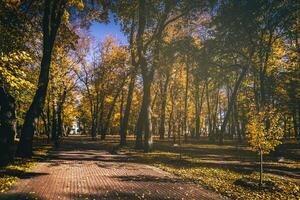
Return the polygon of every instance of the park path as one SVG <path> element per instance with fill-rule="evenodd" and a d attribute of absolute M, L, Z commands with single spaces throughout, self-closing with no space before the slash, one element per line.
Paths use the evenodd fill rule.
<path fill-rule="evenodd" d="M 82 137 L 75 136 L 64 139 L 59 150 L 50 152 L 48 159 L 42 161 L 36 166 L 32 170 L 29 174 L 22 179 L 18 180 L 11 190 L 4 194 L 0 199 L 16 199 L 20 200 L 25 199 L 62 200 L 60 199 L 70 200 L 105 199 L 109 200 L 118 199 L 126 199 L 130 200 L 141 199 L 222 199 L 218 195 L 190 183 L 185 183 L 176 177 L 157 168 L 144 164 L 134 163 L 130 158 L 125 155 L 111 155 L 100 142 L 91 141 L 90 139 Z"/>

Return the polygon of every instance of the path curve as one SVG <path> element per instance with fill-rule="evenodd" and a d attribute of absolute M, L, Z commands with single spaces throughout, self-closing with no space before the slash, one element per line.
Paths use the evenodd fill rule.
<path fill-rule="evenodd" d="M 70 137 L 65 139 L 59 150 L 51 152 L 48 159 L 39 163 L 25 178 L 18 180 L 11 190 L 0 197 L 0 199 L 16 199 L 20 200 L 25 199 L 60 200 L 96 200 L 105 199 L 109 200 L 116 199 L 126 199 L 130 200 L 141 199 L 210 199 L 212 200 L 221 199 L 221 196 L 189 183 L 185 183 L 176 177 L 157 168 L 148 165 L 131 162 L 129 157 L 125 155 L 113 155 L 106 151 L 104 147 L 98 142 L 92 141 L 82 137 Z"/>

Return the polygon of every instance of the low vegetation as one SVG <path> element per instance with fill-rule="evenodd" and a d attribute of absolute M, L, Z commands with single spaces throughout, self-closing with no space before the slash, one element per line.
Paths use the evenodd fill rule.
<path fill-rule="evenodd" d="M 125 153 L 133 157 L 135 161 L 153 165 L 162 169 L 181 178 L 185 181 L 192 182 L 202 187 L 209 189 L 229 198 L 236 199 L 245 199 L 249 200 L 258 199 L 300 199 L 300 184 L 297 178 L 296 170 L 300 168 L 299 161 L 288 158 L 299 156 L 292 153 L 286 149 L 288 159 L 278 162 L 275 157 L 268 156 L 264 162 L 265 168 L 265 172 L 263 182 L 266 186 L 261 188 L 259 184 L 260 175 L 259 156 L 253 152 L 246 146 L 236 146 L 232 144 L 226 144 L 222 146 L 203 142 L 199 144 L 192 144 L 188 143 L 181 146 L 173 146 L 168 142 L 158 142 L 157 140 L 155 147 L 156 150 L 150 153 L 144 153 L 133 149 L 133 143 L 130 143 L 128 148 L 119 149 L 118 153 Z M 113 141 L 110 145 L 114 144 Z"/>
<path fill-rule="evenodd" d="M 27 175 L 25 174 L 30 172 L 32 167 L 41 159 L 47 155 L 52 146 L 50 145 L 43 145 L 39 144 L 41 145 L 36 145 L 35 149 L 34 147 L 33 157 L 29 159 L 23 158 L 16 158 L 14 163 L 11 164 L 4 167 L 0 167 L 0 193 L 2 193 L 6 191 L 14 184 L 17 179 L 25 176 Z"/>

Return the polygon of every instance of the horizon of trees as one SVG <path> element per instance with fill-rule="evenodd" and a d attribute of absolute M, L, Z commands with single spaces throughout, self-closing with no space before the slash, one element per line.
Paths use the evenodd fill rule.
<path fill-rule="evenodd" d="M 139 0 L 133 1 L 85 1 L 77 0 L 13 1 L 7 0 L 0 3 L 1 52 L 0 57 L 0 163 L 10 163 L 16 155 L 29 158 L 32 154 L 32 143 L 34 134 L 44 134 L 56 144 L 61 136 L 70 134 L 74 122 L 78 123 L 81 133 L 103 140 L 110 134 L 120 134 L 120 146 L 126 145 L 126 134 L 135 135 L 136 148 L 149 152 L 153 149 L 153 137 L 171 140 L 175 143 L 185 142 L 189 140 L 198 141 L 206 137 L 212 142 L 223 144 L 225 139 L 242 143 L 250 140 L 249 144 L 262 155 L 272 150 L 285 138 L 300 140 L 300 51 L 299 24 L 300 3 L 294 0 L 282 1 L 235 1 L 172 1 L 168 0 L 158 1 Z M 121 26 L 128 39 L 128 45 L 121 44 L 112 37 L 107 37 L 103 42 L 92 42 L 88 36 L 87 29 L 94 20 L 105 24 L 108 19 L 108 13 L 112 13 Z M 21 137 L 16 151 L 14 139 L 17 132 Z"/>

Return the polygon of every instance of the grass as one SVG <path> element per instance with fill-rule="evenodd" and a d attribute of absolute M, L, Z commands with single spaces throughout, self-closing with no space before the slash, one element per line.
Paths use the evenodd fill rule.
<path fill-rule="evenodd" d="M 5 192 L 10 189 L 13 184 L 15 183 L 18 178 L 22 178 L 26 173 L 30 172 L 30 170 L 37 162 L 39 160 L 46 156 L 48 151 L 52 148 L 51 145 L 47 145 L 37 144 L 34 148 L 33 157 L 29 159 L 26 159 L 16 158 L 14 163 L 11 164 L 4 167 L 0 167 L 0 193 L 1 193 Z"/>
<path fill-rule="evenodd" d="M 238 146 L 231 144 L 221 145 L 210 144 L 206 142 L 189 144 L 184 144 L 180 147 L 173 146 L 170 142 L 163 142 L 155 141 L 154 151 L 150 153 L 145 153 L 141 151 L 137 151 L 133 149 L 133 141 L 129 141 L 129 146 L 120 150 L 136 159 L 135 161 L 155 166 L 180 177 L 186 181 L 195 183 L 200 186 L 216 192 L 224 196 L 234 199 L 243 199 L 247 200 L 264 199 L 300 199 L 300 182 L 297 178 L 297 172 L 299 172 L 300 166 L 299 160 L 295 160 L 285 159 L 284 162 L 277 162 L 274 157 L 266 156 L 265 168 L 266 172 L 263 177 L 265 185 L 269 186 L 262 189 L 258 187 L 259 174 L 258 169 L 257 155 L 245 146 Z M 254 185 L 241 184 L 245 180 L 255 183 Z"/>

